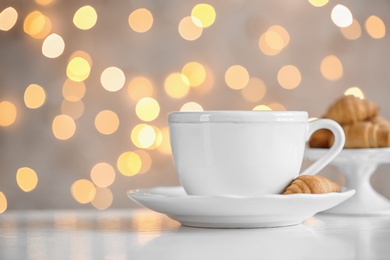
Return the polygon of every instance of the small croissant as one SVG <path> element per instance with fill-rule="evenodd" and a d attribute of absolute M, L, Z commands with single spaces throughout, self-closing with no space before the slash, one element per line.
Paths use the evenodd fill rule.
<path fill-rule="evenodd" d="M 348 95 L 340 98 L 335 101 L 328 109 L 325 117 L 334 120 L 340 124 L 347 124 L 367 120 L 371 118 L 376 117 L 379 113 L 379 106 L 376 104 L 366 99 L 361 99 L 356 97 L 352 95 Z"/>
<path fill-rule="evenodd" d="M 332 192 L 340 192 L 341 188 L 338 184 L 325 177 L 317 175 L 312 176 L 308 175 L 300 175 L 292 181 L 284 191 L 283 194 L 293 194 L 297 193 L 316 194 L 320 194 Z"/>

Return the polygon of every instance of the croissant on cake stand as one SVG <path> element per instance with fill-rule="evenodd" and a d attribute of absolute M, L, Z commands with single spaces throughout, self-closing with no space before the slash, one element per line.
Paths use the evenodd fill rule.
<path fill-rule="evenodd" d="M 344 148 L 371 148 L 390 147 L 390 122 L 379 114 L 379 106 L 376 104 L 366 99 L 361 99 L 351 95 L 347 95 L 336 100 L 327 110 L 324 118 L 332 119 L 339 123 L 342 127 L 345 133 L 346 141 Z M 313 133 L 309 141 L 309 146 L 312 148 L 330 148 L 333 142 L 333 136 L 329 130 L 323 129 Z"/>
<path fill-rule="evenodd" d="M 366 99 L 361 99 L 356 97 L 352 95 L 348 95 L 340 98 L 333 103 L 328 109 L 325 116 L 327 118 L 332 119 L 341 124 L 347 124 L 366 120 L 374 117 L 379 114 L 379 106 L 376 104 Z"/>
<path fill-rule="evenodd" d="M 346 136 L 345 148 L 371 148 L 390 147 L 390 129 L 381 128 L 379 124 L 367 121 L 355 122 L 357 123 L 344 125 L 342 127 Z"/>
<path fill-rule="evenodd" d="M 370 182 L 370 178 L 380 164 L 390 163 L 390 121 L 378 114 L 380 110 L 378 105 L 366 99 L 361 99 L 354 96 L 343 96 L 330 105 L 323 117 L 335 120 L 341 125 L 345 133 L 346 141 L 344 148 L 341 152 L 331 163 L 342 173 L 345 178 L 345 187 L 349 189 L 355 189 L 356 193 L 351 199 L 327 211 L 327 213 L 342 214 L 367 215 L 390 215 L 390 201 L 384 197 L 373 189 Z M 331 132 L 323 129 L 313 133 L 309 141 L 309 148 L 305 152 L 305 158 L 311 160 L 316 160 L 322 157 L 328 151 L 315 148 L 330 148 L 333 142 L 333 136 Z"/>
<path fill-rule="evenodd" d="M 376 122 L 366 121 L 360 121 L 352 124 L 348 124 L 342 125 L 345 134 L 346 140 L 344 148 L 373 148 L 390 147 L 390 129 Z M 333 135 L 329 130 L 325 129 L 321 129 L 314 133 L 313 134 L 309 141 L 309 146 L 313 148 L 331 148 L 333 141 Z"/>

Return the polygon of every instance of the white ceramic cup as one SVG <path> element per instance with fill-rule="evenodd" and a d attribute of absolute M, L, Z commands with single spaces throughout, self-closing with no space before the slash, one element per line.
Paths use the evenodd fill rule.
<path fill-rule="evenodd" d="M 306 142 L 316 130 L 324 128 L 329 129 L 335 136 L 333 145 L 326 154 L 307 168 L 302 174 L 316 174 L 338 155 L 344 146 L 345 138 L 344 133 L 340 125 L 330 119 L 319 119 L 308 122 L 308 112 L 300 111 L 204 111 L 200 112 L 173 112 L 168 115 L 171 145 L 174 163 L 178 177 L 188 195 L 241 195 L 248 196 L 281 193 L 288 184 L 300 174 Z"/>

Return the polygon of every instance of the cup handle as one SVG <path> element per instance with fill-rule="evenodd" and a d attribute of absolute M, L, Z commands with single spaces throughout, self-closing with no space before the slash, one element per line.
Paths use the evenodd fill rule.
<path fill-rule="evenodd" d="M 345 135 L 343 130 L 339 124 L 334 121 L 330 119 L 319 119 L 309 122 L 307 140 L 308 141 L 311 135 L 316 131 L 320 129 L 328 129 L 333 133 L 334 137 L 334 141 L 332 146 L 325 155 L 316 161 L 301 173 L 301 175 L 315 175 L 327 165 L 340 153 L 344 146 L 345 142 Z"/>

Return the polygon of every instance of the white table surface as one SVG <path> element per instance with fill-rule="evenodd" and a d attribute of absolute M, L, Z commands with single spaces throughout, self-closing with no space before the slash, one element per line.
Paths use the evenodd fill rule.
<path fill-rule="evenodd" d="M 0 259 L 149 259 L 301 259 L 363 259 L 371 260 L 378 259 L 390 259 L 390 216 L 375 216 L 353 217 L 318 214 L 299 225 L 279 228 L 253 229 L 209 229 L 185 227 L 164 215 L 145 209 L 134 210 L 84 211 L 8 211 L 0 215 Z"/>

